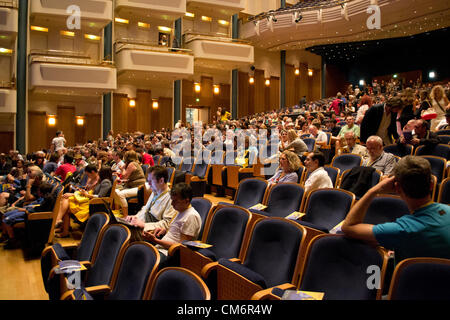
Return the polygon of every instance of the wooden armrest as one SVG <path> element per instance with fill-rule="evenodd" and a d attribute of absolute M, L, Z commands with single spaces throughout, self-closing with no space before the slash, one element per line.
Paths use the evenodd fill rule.
<path fill-rule="evenodd" d="M 111 291 L 111 287 L 110 287 L 107 285 L 96 285 L 98 286 L 87 287 L 85 288 L 88 293 L 91 294 L 109 294 Z"/>
<path fill-rule="evenodd" d="M 173 256 L 175 253 L 181 249 L 181 247 L 186 247 L 183 244 L 179 243 L 171 245 L 169 249 L 168 250 L 168 254 L 169 256 Z"/>
<path fill-rule="evenodd" d="M 280 285 L 262 290 L 255 293 L 251 298 L 251 300 L 281 300 L 281 298 L 273 294 L 272 291 L 274 288 L 278 288 L 282 290 L 295 290 L 296 288 L 293 284 L 289 283 L 285 283 Z"/>
<path fill-rule="evenodd" d="M 28 214 L 28 220 L 38 220 L 53 219 L 53 212 L 34 212 L 36 213 L 32 213 Z"/>
<path fill-rule="evenodd" d="M 206 176 L 205 178 L 201 178 L 197 176 L 192 176 L 194 177 L 191 177 L 190 181 L 192 182 L 196 182 L 207 181 Z"/>
<path fill-rule="evenodd" d="M 202 268 L 201 273 L 202 278 L 206 279 L 209 275 L 212 270 L 216 269 L 219 265 L 219 264 L 216 260 L 216 262 L 209 263 Z M 232 262 L 241 263 L 241 260 L 237 258 L 232 258 L 227 260 L 231 260 Z"/>
<path fill-rule="evenodd" d="M 108 197 L 102 197 L 98 198 L 94 198 L 89 200 L 89 204 L 104 204 L 103 200 L 104 201 L 105 201 L 110 204 L 112 203 L 112 198 Z"/>
<path fill-rule="evenodd" d="M 241 168 L 237 171 L 240 173 L 253 173 L 254 171 L 253 167 L 249 167 L 251 168 Z"/>

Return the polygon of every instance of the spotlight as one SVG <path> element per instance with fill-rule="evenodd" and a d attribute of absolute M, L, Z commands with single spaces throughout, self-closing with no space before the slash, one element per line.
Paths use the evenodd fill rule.
<path fill-rule="evenodd" d="M 294 15 L 294 21 L 295 23 L 299 23 L 302 19 L 303 17 L 300 12 L 295 12 Z"/>

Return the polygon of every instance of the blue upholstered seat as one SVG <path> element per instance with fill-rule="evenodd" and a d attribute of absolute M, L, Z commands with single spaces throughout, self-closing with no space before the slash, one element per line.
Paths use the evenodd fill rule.
<path fill-rule="evenodd" d="M 201 278 L 200 278 L 188 269 L 169 267 L 161 270 L 157 275 L 152 285 L 150 300 L 210 300 L 210 294 L 209 290 Z"/>
<path fill-rule="evenodd" d="M 378 267 L 380 271 L 380 275 L 383 275 L 384 263 L 387 257 L 383 252 L 374 247 L 362 242 L 346 238 L 344 236 L 326 235 L 317 237 L 310 243 L 300 284 L 299 290 L 305 291 L 324 292 L 324 299 L 329 300 L 369 300 L 381 298 L 381 291 L 367 285 L 369 276 L 371 275 L 368 268 Z M 383 279 L 380 279 L 380 283 L 383 284 Z"/>
<path fill-rule="evenodd" d="M 389 292 L 388 299 L 393 300 L 444 300 L 448 301 L 450 298 L 450 259 L 428 258 L 412 258 L 404 260 L 397 265 L 391 282 L 391 286 Z"/>

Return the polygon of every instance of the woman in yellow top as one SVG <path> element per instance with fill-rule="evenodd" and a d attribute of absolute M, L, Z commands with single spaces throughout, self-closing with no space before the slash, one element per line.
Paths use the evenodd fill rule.
<path fill-rule="evenodd" d="M 88 180 L 84 188 L 85 189 L 80 189 L 74 193 L 65 193 L 62 197 L 56 223 L 55 230 L 57 237 L 67 237 L 69 234 L 70 219 L 69 214 L 73 214 L 76 220 L 82 223 L 86 221 L 89 217 L 89 200 L 98 197 L 105 197 L 110 194 L 112 186 L 112 172 L 110 167 L 103 166 L 98 172 L 97 166 L 93 164 L 89 164 L 85 169 L 85 173 L 88 177 Z"/>
<path fill-rule="evenodd" d="M 225 110 L 222 110 L 221 112 L 221 116 L 220 120 L 222 121 L 226 121 L 230 119 L 231 113 Z"/>

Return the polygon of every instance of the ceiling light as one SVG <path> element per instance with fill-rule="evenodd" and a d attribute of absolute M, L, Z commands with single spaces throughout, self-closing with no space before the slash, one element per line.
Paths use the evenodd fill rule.
<path fill-rule="evenodd" d="M 253 82 L 255 81 L 253 76 L 252 75 L 249 79 L 249 83 L 251 84 L 255 83 Z"/>
<path fill-rule="evenodd" d="M 76 122 L 78 126 L 83 126 L 84 124 L 84 118 L 80 116 L 76 117 Z"/>
<path fill-rule="evenodd" d="M 218 20 L 218 23 L 224 26 L 228 26 L 229 25 L 229 21 L 223 20 Z"/>
<path fill-rule="evenodd" d="M 309 76 L 313 76 L 313 69 L 308 69 L 308 74 Z"/>
<path fill-rule="evenodd" d="M 201 19 L 203 21 L 211 22 L 212 20 L 212 18 L 207 16 L 202 16 Z"/>
<path fill-rule="evenodd" d="M 172 30 L 171 28 L 163 26 L 158 26 L 158 30 L 164 32 L 171 32 Z"/>
<path fill-rule="evenodd" d="M 214 84 L 213 89 L 214 94 L 219 94 L 220 93 L 220 89 L 219 85 L 215 85 Z"/>
<path fill-rule="evenodd" d="M 53 126 L 56 125 L 56 116 L 54 115 L 50 115 L 49 114 L 48 119 L 47 121 L 49 126 Z"/>
<path fill-rule="evenodd" d="M 136 105 L 136 100 L 134 99 L 130 99 L 129 102 L 129 106 L 131 107 L 135 107 Z"/>
<path fill-rule="evenodd" d="M 4 48 L 0 48 L 0 54 L 12 54 L 13 50 L 11 49 Z"/>
<path fill-rule="evenodd" d="M 149 23 L 139 22 L 138 23 L 138 27 L 143 28 L 149 29 L 150 28 L 150 24 Z"/>
<path fill-rule="evenodd" d="M 266 79 L 265 81 L 265 85 L 268 86 L 270 86 L 270 79 Z"/>
<path fill-rule="evenodd" d="M 62 30 L 61 29 L 60 33 L 62 36 L 73 37 L 75 36 L 75 32 Z"/>
<path fill-rule="evenodd" d="M 201 87 L 200 83 L 194 83 L 194 89 L 196 93 L 197 91 L 197 93 L 201 91 Z"/>
<path fill-rule="evenodd" d="M 36 26 L 31 26 L 31 28 L 30 26 L 31 30 L 35 31 L 44 32 L 48 32 L 48 28 Z"/>
<path fill-rule="evenodd" d="M 296 68 L 295 71 L 295 75 L 300 75 L 300 72 L 299 68 Z"/>
<path fill-rule="evenodd" d="M 85 38 L 89 40 L 99 41 L 101 38 L 98 36 L 89 34 L 85 34 Z"/>
<path fill-rule="evenodd" d="M 152 102 L 152 108 L 154 109 L 158 109 L 159 105 L 158 100 L 154 99 Z"/>
<path fill-rule="evenodd" d="M 186 12 L 185 15 L 187 17 L 194 18 L 195 16 L 195 14 L 194 13 Z"/>
<path fill-rule="evenodd" d="M 129 20 L 116 17 L 115 20 L 115 22 L 125 24 L 129 24 Z"/>
<path fill-rule="evenodd" d="M 434 71 L 430 71 L 432 72 L 429 72 L 429 77 L 430 79 L 434 79 L 436 77 L 436 73 Z"/>

